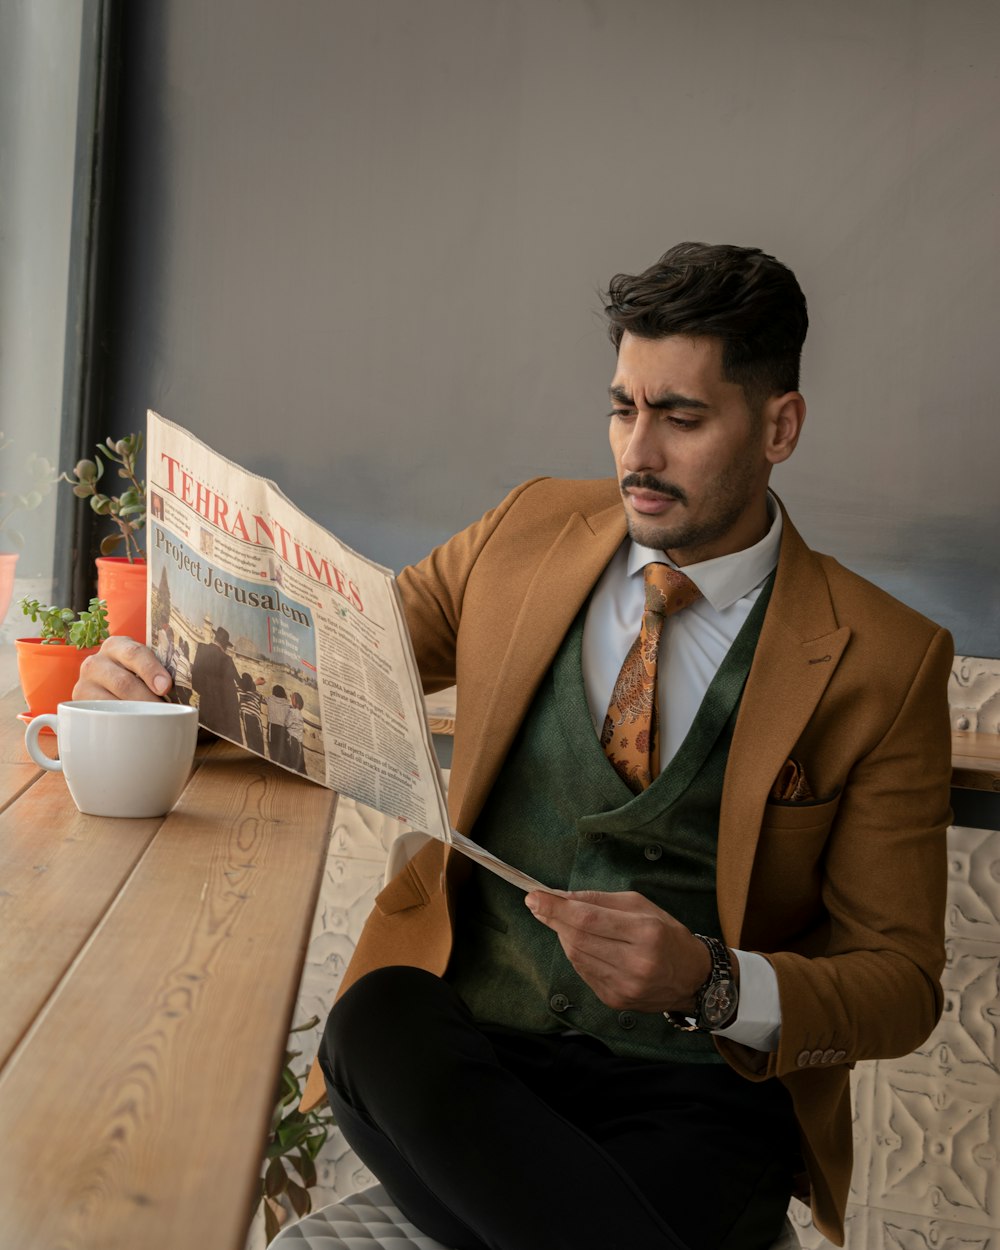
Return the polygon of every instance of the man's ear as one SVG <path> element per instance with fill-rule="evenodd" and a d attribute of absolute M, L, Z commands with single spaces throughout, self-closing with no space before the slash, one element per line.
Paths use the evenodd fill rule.
<path fill-rule="evenodd" d="M 806 414 L 806 405 L 803 396 L 797 391 L 790 391 L 782 395 L 773 397 L 766 402 L 763 415 L 764 455 L 771 464 L 778 464 L 788 459 L 795 449 Z"/>

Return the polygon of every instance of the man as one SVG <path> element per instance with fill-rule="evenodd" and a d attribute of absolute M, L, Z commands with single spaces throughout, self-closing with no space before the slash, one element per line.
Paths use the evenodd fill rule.
<path fill-rule="evenodd" d="M 606 310 L 618 356 L 610 391 L 615 482 L 532 481 L 399 578 L 416 655 L 428 691 L 457 683 L 459 700 L 450 800 L 454 825 L 564 894 L 520 893 L 436 842 L 426 846 L 380 894 L 327 1027 L 320 1059 L 338 1124 L 408 1217 L 454 1250 L 611 1247 L 758 1250 L 776 1238 L 793 1183 L 811 1200 L 817 1226 L 839 1242 L 852 1161 L 848 1069 L 857 1060 L 908 1053 L 928 1035 L 939 1013 L 950 743 L 945 692 L 952 650 L 946 633 L 804 544 L 767 488 L 770 471 L 794 452 L 805 414 L 797 367 L 807 324 L 805 301 L 791 271 L 755 249 L 682 243 L 643 274 L 612 279 Z M 159 691 L 163 675 L 141 650 L 111 643 L 85 667 L 77 697 Z"/>
<path fill-rule="evenodd" d="M 202 726 L 231 740 L 240 741 L 240 723 L 238 693 L 239 673 L 230 654 L 231 644 L 229 632 L 223 626 L 215 628 L 212 641 L 199 643 L 191 671 L 192 689 L 199 694 L 199 719 Z"/>

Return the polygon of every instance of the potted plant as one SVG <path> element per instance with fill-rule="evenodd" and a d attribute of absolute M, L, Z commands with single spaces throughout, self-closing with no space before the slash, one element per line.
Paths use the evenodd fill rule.
<path fill-rule="evenodd" d="M 302 1052 L 287 1050 L 284 1057 L 280 1086 L 268 1136 L 258 1198 L 258 1210 L 263 1212 L 265 1240 L 268 1245 L 278 1233 L 282 1224 L 292 1213 L 300 1219 L 312 1210 L 311 1190 L 318 1182 L 315 1161 L 327 1138 L 334 1119 L 328 1108 L 318 1107 L 304 1113 L 298 1109 L 302 1094 L 301 1082 L 305 1074 L 296 1074 L 292 1065 Z M 290 1030 L 292 1034 L 313 1029 L 319 1022 L 317 1016 Z"/>
<path fill-rule="evenodd" d="M 145 437 L 139 432 L 117 440 L 109 437 L 103 444 L 98 444 L 95 460 L 81 459 L 70 474 L 64 473 L 61 478 L 72 485 L 74 494 L 79 498 L 89 498 L 91 508 L 97 515 L 108 518 L 116 528 L 102 539 L 100 546 L 101 556 L 97 558 L 97 593 L 108 605 L 109 629 L 111 634 L 129 636 L 142 643 L 147 641 L 146 617 L 147 609 L 146 563 L 138 537 L 146 524 L 146 483 L 138 477 L 137 463 Z M 107 467 L 102 456 L 118 466 L 117 476 L 129 483 L 120 495 L 107 494 L 99 485 Z M 124 542 L 124 555 L 111 555 Z"/>
<path fill-rule="evenodd" d="M 43 605 L 34 599 L 24 598 L 21 602 L 22 612 L 33 622 L 40 623 L 40 636 L 15 640 L 19 677 L 28 709 L 19 719 L 28 720 L 37 715 L 56 712 L 59 702 L 70 699 L 84 659 L 98 649 L 102 641 L 109 636 L 106 604 L 99 598 L 91 599 L 89 606 L 77 616 L 71 609 Z"/>
<path fill-rule="evenodd" d="M 21 492 L 0 490 L 0 569 L 0 623 L 6 616 L 12 595 L 15 569 L 19 550 L 23 544 L 23 534 L 11 525 L 11 520 L 18 512 L 27 512 L 37 508 L 55 480 L 53 466 L 44 458 L 33 453 L 28 458 L 25 468 L 27 477 L 26 488 Z M 0 451 L 10 446 L 12 441 L 0 432 Z"/>

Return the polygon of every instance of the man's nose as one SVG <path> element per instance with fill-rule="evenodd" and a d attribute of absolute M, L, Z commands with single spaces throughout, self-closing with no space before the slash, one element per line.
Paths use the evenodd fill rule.
<path fill-rule="evenodd" d="M 658 436 L 657 424 L 653 415 L 647 412 L 639 412 L 633 425 L 622 458 L 622 468 L 628 472 L 641 472 L 645 470 L 656 472 L 662 471 L 665 466 L 665 457 L 661 441 Z"/>

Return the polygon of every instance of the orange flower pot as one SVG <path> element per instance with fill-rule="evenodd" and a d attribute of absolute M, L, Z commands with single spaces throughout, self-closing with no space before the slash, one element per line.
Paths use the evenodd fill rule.
<path fill-rule="evenodd" d="M 43 643 L 40 638 L 15 639 L 18 669 L 22 691 L 28 706 L 27 717 L 48 713 L 55 713 L 59 702 L 71 699 L 83 659 L 97 651 L 97 647 L 79 649 L 63 643 Z"/>
<path fill-rule="evenodd" d="M 129 562 L 125 557 L 100 557 L 96 559 L 97 571 L 97 596 L 106 601 L 108 608 L 108 629 L 112 636 L 125 635 L 143 644 L 147 643 L 147 562 L 139 559 Z"/>

